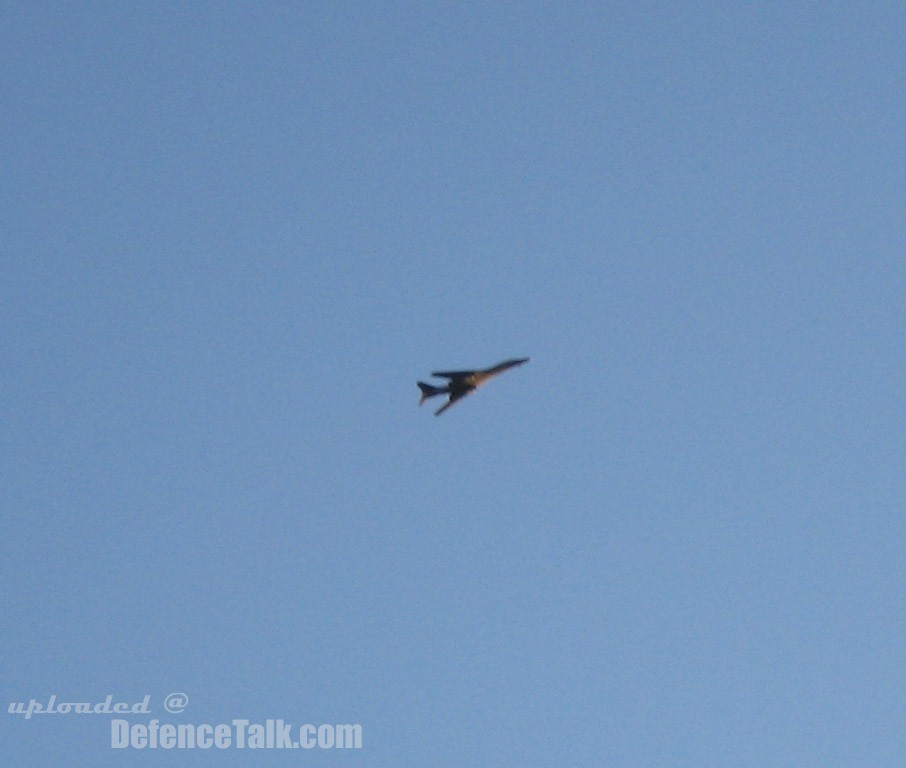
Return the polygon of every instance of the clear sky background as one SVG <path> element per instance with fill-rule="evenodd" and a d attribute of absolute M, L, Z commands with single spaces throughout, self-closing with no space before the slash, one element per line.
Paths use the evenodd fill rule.
<path fill-rule="evenodd" d="M 9 765 L 64 765 L 583 766 L 902 766 L 906 748 L 906 405 L 906 12 L 896 2 L 422 3 L 4 3 L 0 15 L 0 312 L 2 483 L 2 750 Z M 109 716 L 11 716 L 7 703 L 51 696 L 73 701 L 150 699 L 154 716 L 172 722 L 216 723 L 241 718 L 363 725 L 362 752 L 111 752 Z M 484 366 L 526 354 L 533 358 L 437 418 L 417 404 L 416 380 L 437 369 Z M 175 690 L 190 696 L 183 715 L 167 715 L 161 700 Z"/>

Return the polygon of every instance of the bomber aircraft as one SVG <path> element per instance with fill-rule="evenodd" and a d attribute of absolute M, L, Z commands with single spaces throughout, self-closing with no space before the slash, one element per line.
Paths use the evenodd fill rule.
<path fill-rule="evenodd" d="M 438 395 L 449 394 L 448 401 L 435 412 L 436 417 L 459 400 L 472 392 L 478 387 L 493 377 L 511 368 L 521 365 L 531 359 L 527 357 L 507 360 L 487 369 L 454 371 L 434 371 L 431 375 L 436 377 L 449 379 L 445 386 L 437 386 L 419 381 L 417 385 L 421 391 L 420 406 L 427 399 Z"/>

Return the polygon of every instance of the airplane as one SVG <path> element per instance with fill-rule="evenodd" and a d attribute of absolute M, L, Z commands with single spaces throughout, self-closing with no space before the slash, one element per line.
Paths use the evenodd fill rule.
<path fill-rule="evenodd" d="M 420 406 L 424 403 L 426 399 L 443 394 L 449 394 L 449 400 L 434 413 L 438 416 L 451 406 L 493 377 L 513 367 L 521 365 L 531 359 L 527 357 L 507 360 L 487 369 L 454 371 L 440 371 L 432 372 L 432 376 L 449 379 L 448 383 L 444 386 L 437 386 L 419 381 L 417 385 L 421 391 Z"/>

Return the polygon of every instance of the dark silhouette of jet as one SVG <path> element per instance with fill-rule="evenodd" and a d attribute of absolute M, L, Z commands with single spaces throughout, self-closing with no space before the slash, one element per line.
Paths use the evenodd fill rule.
<path fill-rule="evenodd" d="M 493 377 L 513 367 L 518 366 L 531 360 L 527 357 L 507 360 L 487 369 L 456 371 L 440 371 L 432 372 L 432 376 L 449 379 L 448 383 L 444 386 L 437 386 L 419 381 L 417 385 L 421 391 L 420 406 L 426 399 L 443 394 L 449 394 L 449 400 L 435 412 L 436 417 L 459 400 L 472 392 L 478 387 Z"/>

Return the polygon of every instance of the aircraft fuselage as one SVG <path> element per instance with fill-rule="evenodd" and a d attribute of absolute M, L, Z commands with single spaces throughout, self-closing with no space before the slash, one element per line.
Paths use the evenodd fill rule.
<path fill-rule="evenodd" d="M 511 368 L 528 362 L 530 358 L 513 358 L 486 369 L 450 371 L 438 371 L 432 372 L 433 376 L 449 379 L 445 386 L 439 386 L 418 382 L 418 386 L 422 393 L 420 403 L 429 398 L 442 394 L 449 394 L 449 401 L 434 413 L 438 415 L 462 398 L 470 393 L 490 379 Z"/>

